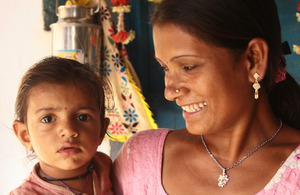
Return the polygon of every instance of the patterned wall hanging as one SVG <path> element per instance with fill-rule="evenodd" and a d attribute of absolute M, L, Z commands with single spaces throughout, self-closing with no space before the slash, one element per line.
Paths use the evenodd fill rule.
<path fill-rule="evenodd" d="M 119 14 L 118 21 L 117 33 L 115 33 L 109 8 L 107 5 L 105 0 L 101 0 L 99 8 L 99 22 L 101 23 L 103 31 L 102 33 L 101 58 L 100 69 L 103 70 L 104 74 L 108 79 L 110 83 L 112 94 L 107 94 L 111 100 L 107 106 L 106 116 L 110 118 L 110 123 L 107 132 L 110 138 L 114 141 L 124 142 L 133 134 L 137 132 L 149 129 L 156 129 L 157 125 L 152 117 L 152 114 L 146 101 L 139 88 L 140 84 L 132 65 L 129 60 L 124 44 L 128 43 L 134 39 L 134 32 L 130 31 L 129 33 L 125 31 L 123 13 L 130 11 L 129 0 L 118 0 L 113 1 L 114 5 L 113 10 Z M 85 0 L 68 0 L 65 5 L 76 5 L 85 6 L 93 1 Z"/>
<path fill-rule="evenodd" d="M 140 88 L 136 84 L 138 79 L 135 79 L 135 72 L 128 58 L 127 52 L 123 44 L 130 42 L 134 37 L 131 36 L 129 31 L 126 40 L 122 35 L 120 41 L 115 39 L 117 34 L 124 31 L 124 25 L 119 26 L 116 34 L 113 25 L 110 12 L 105 0 L 101 0 L 100 15 L 101 21 L 103 28 L 102 67 L 106 76 L 109 80 L 112 86 L 113 100 L 114 108 L 107 110 L 106 116 L 110 118 L 110 123 L 108 129 L 108 133 L 112 140 L 123 142 L 127 140 L 131 135 L 137 132 L 149 129 L 156 129 L 157 125 L 152 117 L 152 113 L 141 92 Z M 129 1 L 119 1 L 118 5 L 116 0 L 113 5 L 118 6 L 125 6 L 124 10 L 126 11 Z M 119 17 L 118 23 L 124 22 L 123 21 L 122 17 Z M 118 42 L 122 46 L 118 50 Z M 125 5 L 119 2 L 128 3 Z"/>
<path fill-rule="evenodd" d="M 300 46 L 298 45 L 293 45 L 293 51 L 296 53 L 300 55 Z M 296 12 L 297 22 L 299 22 L 300 24 L 300 13 Z M 297 5 L 297 10 L 300 11 L 300 0 Z"/>

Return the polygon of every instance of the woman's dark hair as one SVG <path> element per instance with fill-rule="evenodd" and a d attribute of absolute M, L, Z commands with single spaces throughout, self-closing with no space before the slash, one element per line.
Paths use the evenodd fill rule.
<path fill-rule="evenodd" d="M 184 30 L 207 43 L 217 46 L 231 49 L 237 56 L 243 53 L 247 47 L 250 40 L 258 37 L 264 39 L 267 43 L 269 47 L 268 62 L 268 69 L 262 83 L 268 94 L 273 111 L 279 117 L 286 123 L 295 128 L 300 129 L 300 88 L 296 81 L 288 74 L 285 81 L 277 84 L 275 82 L 275 73 L 278 68 L 281 57 L 283 53 L 281 45 L 281 30 L 276 3 L 274 0 L 188 0 L 184 1 L 180 0 L 163 0 L 162 3 L 158 4 L 152 17 L 152 25 L 162 25 L 168 23 L 172 23 L 178 25 Z M 284 89 L 288 87 L 288 94 Z M 281 108 L 287 106 L 283 109 Z"/>
<path fill-rule="evenodd" d="M 105 81 L 103 76 L 98 76 L 98 73 L 91 69 L 89 65 L 82 64 L 74 60 L 57 57 L 48 57 L 33 65 L 25 74 L 22 79 L 17 95 L 15 106 L 15 118 L 20 121 L 24 123 L 27 119 L 28 97 L 30 90 L 35 86 L 42 83 L 64 84 L 69 82 L 73 82 L 76 86 L 76 84 L 84 85 L 87 90 L 91 93 L 98 103 L 98 107 L 100 110 L 101 129 L 105 131 L 104 125 L 105 109 L 105 92 L 108 92 L 109 90 L 107 81 Z"/>

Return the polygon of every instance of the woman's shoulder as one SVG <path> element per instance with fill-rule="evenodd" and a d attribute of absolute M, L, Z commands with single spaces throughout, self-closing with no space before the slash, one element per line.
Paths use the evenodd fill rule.
<path fill-rule="evenodd" d="M 118 194 L 157 194 L 156 191 L 163 191 L 161 184 L 161 172 L 163 149 L 165 140 L 168 134 L 172 130 L 168 129 L 154 129 L 152 130 L 148 130 L 137 133 L 130 137 L 123 146 L 116 158 L 113 164 L 113 172 L 112 176 L 115 190 Z"/>
<path fill-rule="evenodd" d="M 287 153 L 288 153 L 296 148 L 300 143 L 300 130 L 295 129 L 287 125 L 285 125 L 282 130 L 280 134 L 279 135 L 278 134 L 279 138 L 276 143 L 277 143 L 281 146 L 286 146 L 282 148 L 288 148 Z"/>
<path fill-rule="evenodd" d="M 147 130 L 139 132 L 130 137 L 125 143 L 119 153 L 116 159 L 117 160 L 121 158 L 122 160 L 127 159 L 127 160 L 132 158 L 136 160 L 137 159 L 141 158 L 142 159 L 146 157 L 152 158 L 155 156 L 160 156 L 162 152 L 165 140 L 168 133 L 173 130 L 167 129 L 150 129 L 152 130 Z"/>
<path fill-rule="evenodd" d="M 135 145 L 151 145 L 155 144 L 155 145 L 160 142 L 164 142 L 165 139 L 167 135 L 170 131 L 173 131 L 170 129 L 164 129 L 160 128 L 162 129 L 154 129 L 142 131 L 135 134 L 131 137 L 129 138 L 125 144 L 126 145 L 131 147 Z"/>
<path fill-rule="evenodd" d="M 158 128 L 160 129 L 152 129 L 141 131 L 133 135 L 131 138 L 143 136 L 148 136 L 153 137 L 154 135 L 154 137 L 158 136 L 162 136 L 166 134 L 170 131 L 172 131 L 172 129 L 162 128 Z"/>

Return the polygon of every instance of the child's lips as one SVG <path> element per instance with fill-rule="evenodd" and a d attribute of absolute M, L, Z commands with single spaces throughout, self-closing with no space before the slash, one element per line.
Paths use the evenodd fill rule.
<path fill-rule="evenodd" d="M 73 155 L 78 153 L 82 151 L 81 150 L 79 146 L 73 144 L 67 143 L 68 144 L 64 144 L 63 148 L 62 146 L 61 149 L 57 152 L 64 155 Z"/>

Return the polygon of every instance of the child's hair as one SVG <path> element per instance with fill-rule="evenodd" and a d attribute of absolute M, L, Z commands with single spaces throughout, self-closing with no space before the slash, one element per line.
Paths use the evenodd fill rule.
<path fill-rule="evenodd" d="M 31 89 L 35 86 L 42 83 L 63 84 L 69 82 L 73 82 L 75 85 L 78 84 L 84 85 L 94 96 L 98 103 L 98 106 L 100 110 L 101 130 L 106 131 L 104 127 L 105 107 L 105 92 L 109 92 L 108 83 L 103 76 L 99 76 L 100 72 L 99 70 L 97 75 L 97 73 L 91 69 L 89 65 L 82 64 L 79 62 L 74 60 L 57 57 L 47 57 L 33 65 L 26 73 L 23 77 L 18 91 L 15 106 L 15 119 L 21 122 L 26 123 L 27 118 L 28 100 L 29 99 L 28 95 Z"/>

